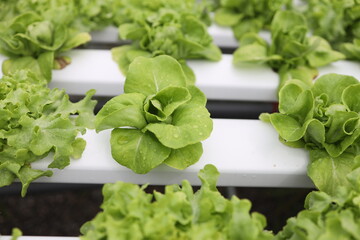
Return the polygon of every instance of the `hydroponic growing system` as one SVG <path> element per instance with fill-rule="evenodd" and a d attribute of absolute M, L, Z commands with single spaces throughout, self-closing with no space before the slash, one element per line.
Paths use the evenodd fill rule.
<path fill-rule="evenodd" d="M 279 187 L 298 187 L 311 188 L 315 186 L 306 173 L 309 160 L 308 152 L 302 148 L 291 148 L 278 141 L 278 133 L 271 125 L 260 120 L 232 119 L 214 118 L 213 123 L 213 130 L 210 137 L 203 142 L 203 153 L 199 161 L 183 170 L 178 170 L 162 164 L 146 174 L 137 174 L 113 160 L 110 147 L 110 129 L 98 133 L 94 130 L 88 130 L 83 137 L 87 143 L 84 151 L 80 159 L 72 160 L 70 165 L 63 169 L 54 169 L 52 177 L 41 177 L 35 182 L 56 183 L 82 183 L 101 184 L 122 181 L 138 184 L 144 184 L 148 183 L 157 185 L 180 184 L 183 179 L 187 179 L 192 185 L 199 185 L 200 181 L 197 176 L 198 172 L 207 164 L 214 164 L 220 173 L 218 186 Z M 223 54 L 221 61 L 215 62 L 204 60 L 187 60 L 189 67 L 194 71 L 196 78 L 196 85 L 205 95 L 208 100 L 217 100 L 274 103 L 278 101 L 277 90 L 279 83 L 279 75 L 266 65 L 248 66 L 234 66 L 232 54 Z M 67 53 L 73 62 L 61 70 L 53 70 L 50 88 L 57 88 L 64 89 L 70 95 L 83 95 L 90 89 L 96 89 L 95 96 L 113 97 L 123 93 L 125 77 L 112 58 L 110 50 L 106 49 L 88 49 L 84 48 L 71 50 Z M 359 63 L 346 60 L 341 60 L 319 68 L 319 76 L 329 73 L 345 74 L 360 79 Z M 231 29 L 212 24 L 208 30 L 214 41 L 220 48 L 234 49 L 238 46 L 238 42 L 234 37 Z M 119 45 L 118 33 L 116 27 L 108 27 L 103 30 L 91 32 L 92 43 L 103 44 Z M 46 170 L 53 157 L 52 155 L 33 163 L 32 168 Z M 42 239 L 61 240 L 77 240 L 79 237 L 35 237 L 21 236 L 20 240 Z M 270 36 L 268 32 L 262 31 L 261 35 L 270 42 Z M 0 56 L 0 62 L 5 61 L 6 56 Z M 8 240 L 11 236 L 2 236 L 1 239 Z"/>

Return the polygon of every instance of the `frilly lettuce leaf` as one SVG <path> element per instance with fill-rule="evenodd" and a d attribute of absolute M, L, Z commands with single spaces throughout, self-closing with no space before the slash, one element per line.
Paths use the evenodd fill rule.
<path fill-rule="evenodd" d="M 264 230 L 267 221 L 264 216 L 258 213 L 250 214 L 251 204 L 247 199 L 241 200 L 234 196 L 229 200 L 225 198 L 217 191 L 216 184 L 219 174 L 216 168 L 212 165 L 206 165 L 198 174 L 202 184 L 201 189 L 194 193 L 190 183 L 186 180 L 182 181 L 182 186 L 176 185 L 166 185 L 164 194 L 156 191 L 152 194 L 145 193 L 146 186 L 140 187 L 134 184 L 120 182 L 104 185 L 103 190 L 104 199 L 101 206 L 102 210 L 90 221 L 81 226 L 82 240 L 108 238 L 133 239 L 182 239 L 228 239 L 269 240 L 273 238 L 272 232 Z"/>
<path fill-rule="evenodd" d="M 338 1 L 323 1 L 309 0 L 302 11 L 303 11 L 307 19 L 307 21 L 311 30 L 314 34 L 324 38 L 330 43 L 332 47 L 338 50 L 345 55 L 347 59 L 354 60 L 360 60 L 360 54 L 359 42 L 360 36 L 360 17 L 359 13 L 360 5 L 360 1 L 348 1 L 344 0 Z"/>
<path fill-rule="evenodd" d="M 29 69 L 34 72 L 38 75 L 38 77 L 42 78 L 48 81 L 49 80 L 51 79 L 53 66 L 54 66 L 54 52 L 46 52 L 41 54 L 36 58 L 30 56 L 20 57 L 16 57 L 5 60 L 2 65 L 2 71 L 4 75 L 9 75 L 14 73 L 20 70 Z"/>
<path fill-rule="evenodd" d="M 306 16 L 309 25 L 312 31 L 317 35 L 323 37 L 333 44 L 335 45 L 353 38 L 355 34 L 357 26 L 357 23 L 360 17 L 358 13 L 360 4 L 358 1 L 348 1 L 344 0 L 336 1 L 324 1 L 308 0 L 303 11 Z"/>
<path fill-rule="evenodd" d="M 4 12 L 0 11 L 0 20 L 8 20 L 15 16 L 28 12 L 34 12 L 48 19 L 52 19 L 62 25 L 67 25 L 82 31 L 88 32 L 92 30 L 97 30 L 113 24 L 116 9 L 121 1 L 116 1 L 108 0 L 104 1 L 86 0 L 73 1 L 63 0 L 38 0 L 34 1 L 20 0 L 14 1 L 2 1 L 0 10 L 4 10 Z"/>
<path fill-rule="evenodd" d="M 5 177 L 2 180 L 0 186 L 10 185 L 16 177 L 23 183 L 22 196 L 24 196 L 30 183 L 41 176 L 51 176 L 52 172 L 50 170 L 44 171 L 31 168 L 31 163 L 39 160 L 43 158 L 51 152 L 54 152 L 53 161 L 49 164 L 49 168 L 57 168 L 61 169 L 67 166 L 70 162 L 70 157 L 75 157 L 79 158 L 85 147 L 85 141 L 76 137 L 80 133 L 85 133 L 87 127 L 92 127 L 94 119 L 93 111 L 96 101 L 90 99 L 95 92 L 94 90 L 89 91 L 84 99 L 76 103 L 71 103 L 68 96 L 63 90 L 55 89 L 49 89 L 45 81 L 37 78 L 35 74 L 25 71 L 20 71 L 12 75 L 3 77 L 0 81 L 0 105 L 3 113 L 0 119 L 0 168 Z M 79 114 L 72 118 L 71 114 Z"/>
<path fill-rule="evenodd" d="M 358 166 L 351 171 L 342 176 L 348 180 L 348 184 L 344 185 L 338 185 L 333 190 L 331 194 L 321 191 L 316 191 L 312 192 L 306 197 L 305 204 L 306 209 L 297 214 L 297 216 L 288 219 L 286 226 L 275 237 L 276 240 L 287 239 L 302 239 L 306 240 L 315 239 L 360 239 L 360 209 L 359 205 L 360 193 L 359 169 Z M 322 174 L 320 170 L 318 174 Z"/>
<path fill-rule="evenodd" d="M 138 173 L 146 173 L 163 162 L 175 168 L 183 169 L 198 161 L 202 153 L 201 141 L 209 137 L 212 130 L 212 121 L 209 113 L 205 107 L 206 101 L 205 95 L 196 87 L 187 80 L 181 65 L 173 57 L 163 55 L 154 58 L 138 57 L 131 63 L 124 86 L 124 94 L 116 97 L 106 103 L 96 116 L 95 125 L 97 131 L 114 128 L 111 137 L 112 157 L 121 164 L 128 167 Z M 187 160 L 180 156 L 188 156 Z"/>

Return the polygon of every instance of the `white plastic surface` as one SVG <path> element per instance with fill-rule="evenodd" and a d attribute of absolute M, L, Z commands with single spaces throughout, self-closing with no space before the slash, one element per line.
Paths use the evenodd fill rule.
<path fill-rule="evenodd" d="M 346 75 L 350 75 L 356 78 L 360 81 L 360 62 L 352 61 L 338 61 L 336 62 L 335 62 L 326 66 L 319 68 L 319 76 L 330 73 L 334 73 Z"/>
<path fill-rule="evenodd" d="M 73 160 L 70 165 L 63 170 L 55 169 L 52 177 L 42 177 L 36 181 L 41 182 L 86 183 L 103 183 L 114 182 L 119 180 L 139 184 L 147 183 L 160 185 L 178 183 L 187 178 L 194 185 L 200 184 L 196 174 L 207 164 L 214 164 L 220 172 L 219 186 L 248 186 L 271 187 L 312 187 L 313 185 L 306 175 L 306 168 L 308 161 L 308 154 L 305 150 L 288 147 L 279 142 L 277 134 L 270 124 L 264 123 L 258 120 L 244 120 L 214 119 L 214 128 L 211 136 L 203 142 L 203 154 L 199 162 L 184 170 L 178 170 L 162 165 L 154 169 L 149 174 L 135 174 L 130 170 L 120 165 L 112 158 L 110 148 L 110 129 L 97 134 L 93 131 L 88 131 L 84 137 L 87 142 L 87 146 L 81 159 Z M 37 169 L 45 169 L 51 159 L 49 158 L 31 165 Z"/>
<path fill-rule="evenodd" d="M 278 84 L 278 75 L 266 66 L 242 67 L 242 68 L 233 66 L 232 61 L 232 55 L 224 54 L 222 60 L 218 62 L 214 62 L 203 60 L 194 60 L 188 61 L 189 66 L 193 69 L 197 78 L 196 85 L 204 92 L 208 99 L 237 100 L 276 101 L 276 88 Z M 72 63 L 62 70 L 53 70 L 53 79 L 49 87 L 65 88 L 68 94 L 83 94 L 90 89 L 96 89 L 97 95 L 106 96 L 115 96 L 123 93 L 123 89 L 125 78 L 118 68 L 117 64 L 113 61 L 109 50 L 73 50 L 67 54 L 72 58 Z M 0 56 L 0 63 L 4 58 Z"/>
<path fill-rule="evenodd" d="M 195 73 L 197 78 L 196 85 L 204 92 L 208 99 L 213 100 L 231 100 L 254 101 L 268 101 L 273 102 L 277 101 L 276 95 L 276 91 L 278 84 L 278 74 L 274 72 L 266 65 L 260 66 L 246 66 L 240 67 L 232 65 L 232 55 L 228 54 L 223 54 L 222 60 L 218 62 L 213 62 L 205 60 L 189 60 L 188 63 Z M 96 94 L 102 96 L 115 96 L 123 93 L 123 89 L 125 78 L 118 68 L 117 64 L 113 61 L 109 50 L 72 50 L 68 54 L 72 59 L 72 63 L 63 70 L 53 70 L 53 79 L 49 87 L 64 88 L 68 94 L 83 94 L 90 89 L 96 89 Z M 335 73 L 351 75 L 360 80 L 360 63 L 348 61 L 339 61 L 319 69 L 320 76 L 327 73 Z M 5 58 L 0 55 L 0 64 Z"/>
<path fill-rule="evenodd" d="M 276 101 L 276 88 L 278 84 L 278 75 L 266 66 L 242 67 L 242 68 L 233 66 L 232 61 L 232 55 L 224 54 L 222 60 L 218 62 L 214 62 L 203 60 L 194 60 L 188 61 L 189 66 L 193 69 L 197 78 L 196 85 L 204 92 L 208 99 L 237 100 L 245 100 Z M 50 85 L 53 87 L 65 88 L 69 94 L 82 94 L 88 89 L 93 88 L 97 90 L 97 95 L 112 96 L 122 93 L 125 78 L 120 71 L 116 63 L 112 60 L 110 51 L 106 50 L 74 50 L 69 54 L 73 62 L 63 70 L 53 71 L 53 80 Z"/>

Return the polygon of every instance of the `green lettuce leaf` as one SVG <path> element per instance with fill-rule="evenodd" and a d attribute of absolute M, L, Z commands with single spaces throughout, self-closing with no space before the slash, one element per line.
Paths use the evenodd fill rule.
<path fill-rule="evenodd" d="M 329 194 L 332 195 L 336 192 L 339 186 L 349 186 L 350 184 L 346 177 L 352 170 L 355 166 L 354 155 L 349 153 L 344 153 L 337 157 L 333 157 L 328 154 L 324 151 L 318 150 L 314 150 L 310 152 L 310 163 L 308 166 L 308 175 L 313 181 L 316 187 Z"/>
<path fill-rule="evenodd" d="M 360 4 L 358 1 L 347 1 L 343 0 L 339 1 L 324 1 L 308 0 L 303 11 L 306 16 L 309 25 L 312 31 L 317 35 L 325 38 L 334 45 L 347 41 L 349 39 L 353 39 L 354 35 L 356 36 L 357 23 L 360 17 L 358 13 Z"/>
<path fill-rule="evenodd" d="M 118 163 L 131 169 L 137 173 L 146 173 L 159 165 L 170 155 L 171 149 L 163 145 L 149 132 L 144 133 L 140 130 L 136 129 L 125 129 L 117 128 L 112 131 L 110 143 L 111 143 L 111 152 L 113 157 Z"/>
<path fill-rule="evenodd" d="M 250 214 L 251 204 L 248 200 L 241 200 L 234 196 L 229 200 L 223 197 L 217 189 L 216 184 L 219 174 L 216 168 L 212 165 L 207 165 L 197 174 L 202 182 L 201 188 L 195 194 L 188 180 L 182 180 L 182 186 L 176 185 L 166 185 L 164 193 L 156 192 L 149 194 L 144 191 L 146 186 L 140 187 L 134 184 L 121 182 L 104 185 L 103 190 L 104 199 L 101 206 L 102 210 L 94 218 L 83 225 L 80 230 L 82 234 L 81 240 L 106 238 L 149 239 L 179 239 L 183 240 L 190 239 L 226 239 L 269 240 L 273 238 L 272 232 L 264 230 L 266 223 L 265 217 L 258 213 Z"/>
<path fill-rule="evenodd" d="M 154 58 L 146 58 L 142 57 L 136 58 L 130 66 L 126 79 L 124 86 L 124 93 L 141 93 L 146 96 L 158 93 L 161 90 L 169 86 L 186 87 L 186 77 L 184 73 L 180 64 L 172 58 L 168 56 L 161 56 Z"/>
<path fill-rule="evenodd" d="M 222 26 L 228 26 L 232 27 L 234 35 L 240 41 L 244 34 L 249 33 L 256 33 L 263 29 L 268 29 L 275 14 L 277 10 L 280 10 L 286 8 L 290 8 L 291 4 L 291 1 L 285 0 L 268 1 L 264 0 L 254 0 L 250 1 L 242 0 L 221 0 L 219 8 L 215 11 L 214 22 Z"/>
<path fill-rule="evenodd" d="M 107 129 L 115 128 L 112 132 L 111 141 L 112 155 L 116 161 L 138 173 L 146 173 L 163 163 L 178 169 L 183 169 L 197 162 L 202 154 L 202 147 L 201 142 L 210 136 L 213 125 L 209 113 L 206 108 L 206 97 L 198 88 L 188 81 L 180 63 L 170 56 L 162 55 L 154 58 L 138 57 L 130 64 L 124 86 L 125 93 L 112 99 L 106 103 L 96 116 L 95 127 L 98 132 Z"/>
<path fill-rule="evenodd" d="M 191 0 L 183 3 L 171 1 L 170 2 L 162 1 L 158 1 L 154 4 L 147 1 L 141 2 L 131 2 L 124 1 L 123 8 L 120 12 L 124 17 L 119 25 L 119 35 L 121 39 L 132 40 L 132 45 L 117 47 L 112 50 L 113 58 L 118 64 L 123 73 L 127 74 L 129 64 L 138 56 L 145 56 L 154 57 L 160 55 L 169 55 L 181 61 L 185 67 L 185 59 L 208 59 L 213 61 L 217 61 L 221 59 L 221 52 L 219 48 L 212 43 L 212 38 L 207 31 L 207 27 L 201 19 L 201 15 L 198 14 L 195 6 L 199 6 L 204 5 Z M 189 79 L 194 80 L 194 74 L 188 67 L 185 72 Z"/>
<path fill-rule="evenodd" d="M 128 93 L 113 98 L 106 103 L 98 113 L 96 117 L 95 126 L 97 131 L 101 131 L 107 129 L 122 127 L 127 126 L 134 127 L 140 129 L 147 125 L 143 110 L 144 101 L 146 97 L 142 94 L 136 93 Z"/>
<path fill-rule="evenodd" d="M 155 135 L 162 144 L 168 147 L 175 149 L 181 148 L 191 144 L 194 144 L 203 140 L 209 137 L 212 130 L 212 121 L 209 113 L 204 107 L 196 105 L 183 105 L 177 109 L 172 116 L 172 120 L 171 124 L 165 123 L 150 123 L 146 126 L 146 130 L 147 130 L 155 134 Z"/>
<path fill-rule="evenodd" d="M 25 196 L 29 184 L 36 179 L 43 176 L 51 176 L 52 172 L 49 170 L 44 171 L 31 168 L 31 163 L 40 160 L 53 151 L 53 160 L 48 167 L 62 169 L 68 165 L 71 157 L 79 158 L 85 147 L 85 140 L 76 137 L 80 133 L 84 134 L 87 127 L 92 127 L 95 118 L 93 112 L 96 102 L 90 99 L 95 92 L 94 90 L 89 91 L 84 99 L 76 103 L 71 103 L 68 96 L 63 90 L 55 89 L 49 89 L 45 80 L 37 77 L 34 73 L 26 71 L 15 72 L 13 75 L 4 76 L 0 81 L 0 104 L 3 114 L 0 118 L 0 171 L 5 175 L 1 181 L 0 186 L 10 185 L 17 177 L 22 182 L 22 196 Z M 72 114 L 78 114 L 73 117 Z"/>
<path fill-rule="evenodd" d="M 240 47 L 234 53 L 233 62 L 235 65 L 247 63 L 252 63 L 261 64 L 265 63 L 280 74 L 280 84 L 278 90 L 279 91 L 286 81 L 292 73 L 297 69 L 296 76 L 300 76 L 298 80 L 303 80 L 307 82 L 311 81 L 312 77 L 316 76 L 316 68 L 327 65 L 331 63 L 346 58 L 343 54 L 337 51 L 333 50 L 329 43 L 323 38 L 316 36 L 307 37 L 308 27 L 304 15 L 293 10 L 278 10 L 275 14 L 271 23 L 271 44 L 266 43 L 258 34 L 249 32 L 243 35 L 240 40 Z M 307 74 L 299 74 L 299 69 L 305 70 Z"/>
<path fill-rule="evenodd" d="M 7 21 L 7 27 L 0 30 L 0 53 L 1 53 L 11 58 L 4 62 L 2 67 L 5 75 L 20 69 L 29 69 L 35 72 L 38 76 L 50 81 L 51 79 L 51 69 L 55 67 L 59 68 L 59 64 L 54 60 L 59 57 L 59 53 L 67 51 L 91 40 L 89 33 L 81 32 L 71 27 L 71 20 L 67 19 L 69 12 L 65 12 L 67 8 L 64 5 L 63 8 L 57 9 L 58 12 L 53 12 L 54 8 L 40 10 L 41 6 L 22 6 L 19 2 L 19 8 L 30 9 L 26 11 L 22 12 Z"/>
<path fill-rule="evenodd" d="M 340 46 L 340 51 L 345 55 L 347 59 L 360 61 L 360 38 L 358 38 L 353 40 L 353 43 L 342 43 Z"/>
<path fill-rule="evenodd" d="M 322 191 L 332 194 L 340 186 L 348 185 L 346 175 L 353 169 L 355 162 L 355 157 L 360 154 L 359 142 L 360 138 L 360 109 L 358 101 L 360 90 L 360 84 L 357 79 L 349 76 L 334 74 L 328 74 L 318 78 L 313 85 L 300 80 L 288 80 L 281 89 L 279 93 L 279 113 L 267 114 L 263 114 L 259 117 L 264 121 L 271 123 L 278 132 L 280 137 L 281 141 L 287 145 L 295 147 L 304 147 L 310 151 L 310 163 L 308 167 L 308 174 L 318 188 Z"/>
<path fill-rule="evenodd" d="M 137 57 L 140 56 L 147 57 L 151 57 L 150 53 L 146 51 L 138 49 L 135 47 L 131 45 L 125 45 L 117 47 L 111 49 L 112 57 L 113 60 L 117 63 L 119 68 L 126 77 L 130 63 Z"/>
<path fill-rule="evenodd" d="M 319 239 L 323 240 L 328 239 L 360 239 L 360 212 L 359 201 L 360 197 L 359 178 L 359 168 L 355 167 L 350 173 L 343 172 L 343 177 L 348 179 L 351 184 L 339 185 L 335 188 L 333 188 L 331 194 L 321 191 L 316 191 L 312 192 L 306 197 L 305 204 L 305 210 L 302 211 L 295 217 L 288 219 L 286 226 L 273 238 L 277 240 L 286 239 L 302 239 L 306 240 L 311 239 Z"/>
<path fill-rule="evenodd" d="M 176 149 L 172 149 L 172 150 L 169 156 L 164 162 L 167 165 L 173 168 L 174 168 L 182 170 L 196 163 L 200 158 L 203 152 L 202 143 L 199 142 L 194 144 L 185 146 L 186 147 Z"/>

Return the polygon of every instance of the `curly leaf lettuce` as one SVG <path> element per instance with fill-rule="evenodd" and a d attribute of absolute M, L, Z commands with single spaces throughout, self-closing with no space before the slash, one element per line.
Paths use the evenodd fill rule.
<path fill-rule="evenodd" d="M 328 74 L 319 78 L 312 86 L 298 80 L 291 80 L 287 82 L 279 92 L 279 113 L 269 114 L 262 114 L 259 118 L 272 124 L 279 134 L 281 141 L 290 146 L 297 147 L 304 147 L 310 151 L 310 163 L 308 167 L 308 174 L 318 188 L 322 191 L 329 193 L 333 193 L 338 186 L 348 184 L 345 178 L 346 174 L 351 170 L 354 165 L 354 158 L 360 154 L 359 148 L 360 124 L 360 109 L 359 104 L 360 84 L 357 79 L 349 76 L 333 74 Z"/>
<path fill-rule="evenodd" d="M 112 25 L 114 21 L 114 15 L 118 7 L 120 1 L 106 0 L 102 1 L 92 0 L 79 0 L 75 1 L 61 0 L 39 0 L 33 1 L 23 0 L 9 1 L 7 0 L 0 3 L 0 21 L 10 19 L 17 15 L 20 15 L 27 12 L 33 12 L 44 17 L 46 19 L 51 19 L 63 25 L 66 25 L 77 30 L 87 32 L 104 28 L 104 27 Z"/>
<path fill-rule="evenodd" d="M 53 157 L 53 161 L 49 164 L 49 168 L 57 168 L 61 169 L 67 166 L 70 162 L 71 157 L 79 158 L 85 147 L 85 141 L 77 137 L 79 133 L 85 134 L 86 128 L 94 127 L 94 116 L 93 111 L 96 101 L 90 99 L 95 92 L 94 90 L 89 91 L 84 99 L 76 103 L 71 103 L 68 96 L 63 90 L 55 89 L 49 89 L 46 85 L 46 81 L 38 79 L 33 73 L 25 71 L 21 71 L 9 76 L 4 76 L 0 81 L 0 170 L 2 177 L 0 183 L 0 187 L 8 185 L 12 183 L 14 179 L 18 178 L 23 185 L 22 192 L 23 197 L 30 183 L 41 176 L 52 176 L 51 170 L 44 171 L 31 168 L 31 163 L 40 160 L 50 153 L 54 153 Z M 73 113 L 78 115 L 72 117 Z"/>
<path fill-rule="evenodd" d="M 206 99 L 203 93 L 193 85 L 189 84 L 180 64 L 172 57 L 163 55 L 153 58 L 137 57 L 130 65 L 124 87 L 124 94 L 116 97 L 106 103 L 96 116 L 95 125 L 97 131 L 114 128 L 111 135 L 112 156 L 116 161 L 138 173 L 145 173 L 163 163 L 175 168 L 183 169 L 198 161 L 202 153 L 202 141 L 209 137 L 212 130 L 212 121 L 209 113 L 205 107 Z M 181 156 L 189 156 L 185 161 Z"/>
<path fill-rule="evenodd" d="M 350 184 L 346 187 L 342 186 L 338 186 L 332 194 L 320 191 L 311 192 L 307 197 L 305 203 L 305 210 L 302 211 L 295 217 L 288 219 L 286 226 L 273 238 L 277 240 L 286 239 L 299 239 L 303 240 L 318 239 L 360 239 L 360 209 L 359 205 L 360 193 L 359 168 L 354 168 L 356 169 L 347 174 L 347 178 Z"/>
<path fill-rule="evenodd" d="M 321 36 L 325 38 L 334 45 L 345 42 L 350 41 L 355 37 L 359 37 L 359 23 L 360 17 L 359 13 L 360 5 L 359 1 L 351 1 L 341 0 L 337 1 L 323 0 L 319 1 L 313 0 L 308 0 L 303 11 L 306 16 L 311 29 L 317 35 Z"/>
<path fill-rule="evenodd" d="M 269 240 L 273 238 L 272 233 L 265 230 L 266 220 L 264 216 L 255 212 L 250 215 L 251 203 L 247 199 L 241 200 L 234 196 L 229 200 L 223 197 L 217 189 L 216 184 L 219 174 L 216 168 L 212 165 L 206 165 L 198 174 L 202 184 L 201 189 L 194 193 L 190 183 L 186 180 L 182 181 L 182 186 L 176 185 L 167 185 L 164 193 L 156 192 L 149 194 L 144 191 L 146 186 L 140 187 L 134 184 L 120 182 L 104 185 L 103 190 L 104 199 L 101 206 L 102 210 L 95 218 L 83 225 L 80 230 L 83 235 L 81 240 L 94 239 L 164 239 L 179 239 L 183 240 L 190 239 L 228 239 Z"/>

